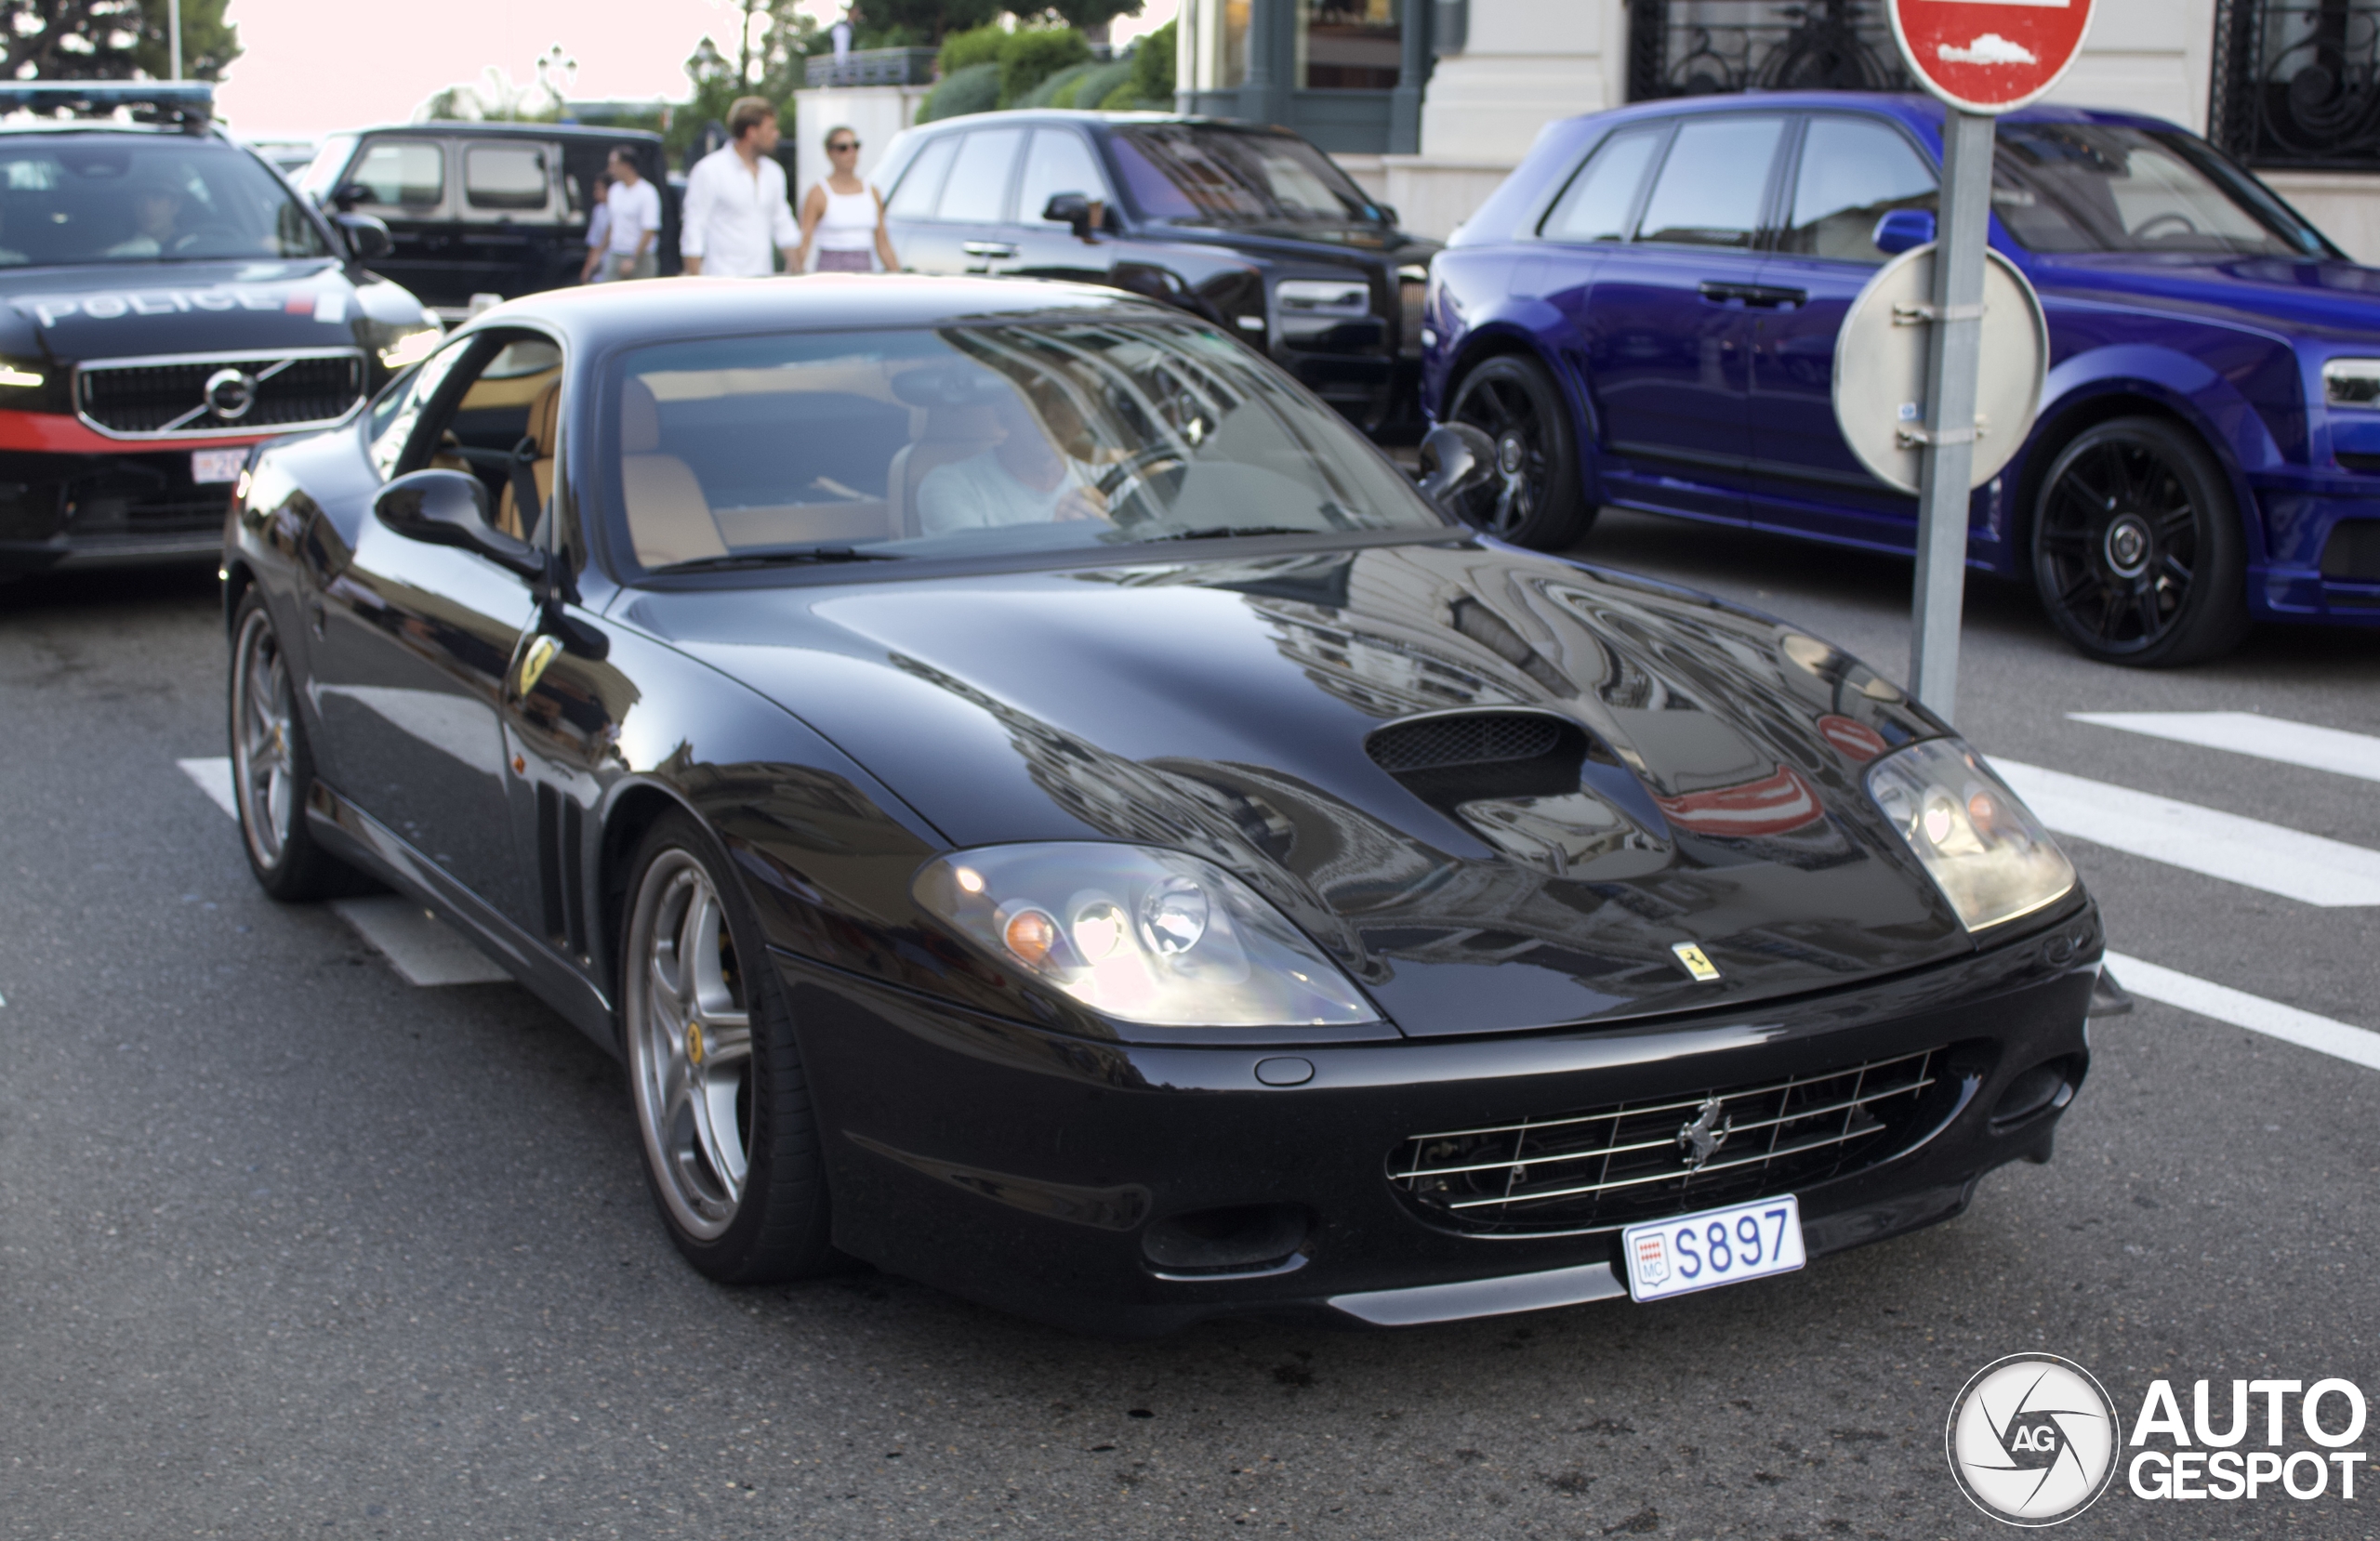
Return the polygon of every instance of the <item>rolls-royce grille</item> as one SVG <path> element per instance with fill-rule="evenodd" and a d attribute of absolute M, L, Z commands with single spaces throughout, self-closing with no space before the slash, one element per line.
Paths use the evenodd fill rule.
<path fill-rule="evenodd" d="M 1548 717 L 1513 713 L 1469 713 L 1390 725 L 1371 734 L 1365 744 L 1368 755 L 1381 768 L 1394 774 L 1458 766 L 1532 759 L 1554 753 L 1563 738 L 1563 725 Z"/>
<path fill-rule="evenodd" d="M 360 352 L 311 355 L 246 355 L 85 363 L 79 370 L 77 407 L 93 427 L 119 437 L 275 432 L 337 422 L 351 411 L 364 392 L 364 365 Z"/>
<path fill-rule="evenodd" d="M 1408 1139 L 1388 1155 L 1387 1171 L 1392 1183 L 1435 1218 L 1466 1230 L 1503 1233 L 1595 1230 L 1797 1190 L 1882 1161 L 1903 1148 L 1936 1100 L 1928 1091 L 1946 1083 L 1938 1049 L 1823 1073 Z"/>

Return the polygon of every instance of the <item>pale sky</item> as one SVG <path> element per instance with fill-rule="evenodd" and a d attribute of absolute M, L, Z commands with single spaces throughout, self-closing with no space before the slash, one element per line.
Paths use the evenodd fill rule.
<path fill-rule="evenodd" d="M 478 81 L 487 64 L 502 67 L 517 84 L 533 79 L 535 59 L 557 42 L 580 65 L 569 94 L 577 99 L 686 97 L 690 88 L 681 65 L 707 32 L 729 49 L 738 7 L 721 0 L 230 0 L 228 19 L 239 23 L 244 52 L 218 90 L 218 110 L 242 138 L 311 137 L 337 128 L 406 120 L 423 99 L 447 85 Z M 1146 0 L 1144 14 L 1114 28 L 1119 43 L 1171 20 L 1179 0 Z M 835 0 L 804 0 L 802 8 L 826 22 L 841 11 Z"/>

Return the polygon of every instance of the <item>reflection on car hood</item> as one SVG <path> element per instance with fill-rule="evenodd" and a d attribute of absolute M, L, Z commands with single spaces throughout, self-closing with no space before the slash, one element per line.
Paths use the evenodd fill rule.
<path fill-rule="evenodd" d="M 2380 271 L 2346 262 L 2180 253 L 2129 253 L 2039 258 L 2030 273 L 2043 296 L 2066 295 L 2135 306 L 2144 304 L 2268 328 L 2280 325 L 2305 332 L 2343 331 L 2366 336 L 2380 328 Z"/>
<path fill-rule="evenodd" d="M 1939 731 L 1862 665 L 1778 622 L 1645 580 L 1461 541 L 1316 554 L 964 578 L 636 595 L 627 617 L 756 687 L 840 744 L 959 844 L 1106 837 L 1197 850 L 1242 873 L 1335 954 L 1405 1032 L 1428 1035 L 1612 1021 L 1828 988 L 1967 952 L 1971 942 L 1863 792 L 1862 764 L 1893 746 Z M 1366 750 L 1368 734 L 1418 713 L 1540 710 L 1580 730 L 1591 749 L 1560 787 L 1460 770 L 1398 780 Z M 1674 948 L 1696 943 L 1720 969 L 1718 982 L 1695 983 Z"/>

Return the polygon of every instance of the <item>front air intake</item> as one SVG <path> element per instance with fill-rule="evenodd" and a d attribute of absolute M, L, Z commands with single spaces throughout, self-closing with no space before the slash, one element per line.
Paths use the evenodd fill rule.
<path fill-rule="evenodd" d="M 1445 809 L 1481 799 L 1553 796 L 1578 790 L 1582 762 L 1599 748 L 1580 727 L 1549 713 L 1490 711 L 1448 713 L 1394 723 L 1373 731 L 1365 742 L 1371 759 L 1421 799 Z"/>

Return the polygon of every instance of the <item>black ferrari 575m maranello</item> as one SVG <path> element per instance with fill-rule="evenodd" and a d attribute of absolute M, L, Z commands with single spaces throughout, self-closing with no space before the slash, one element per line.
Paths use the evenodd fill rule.
<path fill-rule="evenodd" d="M 671 1238 L 696 1268 L 723 1282 L 786 1279 L 856 1258 L 1016 1311 L 1096 1331 L 1157 1332 L 1224 1312 L 1296 1310 L 1390 1325 L 1726 1284 L 1955 1215 L 1993 1166 L 2049 1156 L 2054 1125 L 2083 1077 L 2101 929 L 2070 865 L 1983 759 L 1884 678 L 1794 626 L 1690 591 L 1478 539 L 1431 500 L 1493 468 L 1495 446 L 1444 429 L 1422 489 L 1275 365 L 1203 322 L 1104 290 L 957 279 L 826 278 L 623 284 L 536 296 L 486 313 L 389 387 L 351 426 L 258 452 L 227 531 L 231 744 L 245 849 L 269 892 L 299 900 L 370 875 L 430 903 L 626 1063 L 651 1181 Z"/>

